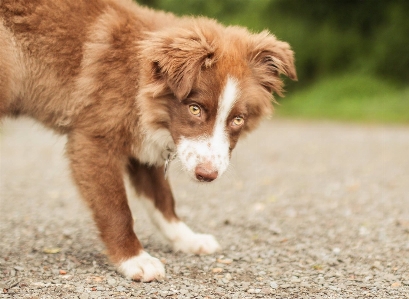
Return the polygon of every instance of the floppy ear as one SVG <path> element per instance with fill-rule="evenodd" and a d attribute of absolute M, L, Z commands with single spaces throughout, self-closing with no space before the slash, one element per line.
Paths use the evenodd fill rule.
<path fill-rule="evenodd" d="M 202 67 L 210 67 L 215 60 L 214 53 L 214 48 L 206 39 L 202 32 L 195 26 L 190 29 L 170 29 L 150 34 L 146 40 L 141 43 L 141 47 L 142 59 L 147 59 L 150 64 L 152 73 L 156 80 L 164 80 L 167 85 L 178 99 L 181 100 L 188 96 L 196 79 L 198 76 Z"/>
<path fill-rule="evenodd" d="M 283 97 L 283 83 L 279 76 L 283 74 L 293 80 L 297 80 L 297 77 L 294 62 L 294 54 L 288 43 L 277 40 L 275 36 L 266 31 L 264 31 L 259 34 L 253 36 L 253 38 L 250 42 L 249 49 L 249 60 L 253 70 L 254 75 L 261 85 L 270 92 L 274 92 Z"/>

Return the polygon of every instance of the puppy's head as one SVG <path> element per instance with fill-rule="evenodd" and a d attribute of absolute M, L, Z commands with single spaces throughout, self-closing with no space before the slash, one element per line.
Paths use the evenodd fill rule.
<path fill-rule="evenodd" d="M 151 127 L 168 129 L 176 146 L 178 156 L 183 166 L 192 177 L 200 181 L 211 181 L 218 177 L 227 169 L 232 151 L 241 135 L 255 128 L 262 117 L 271 113 L 272 107 L 272 92 L 282 96 L 283 83 L 280 78 L 281 73 L 296 81 L 293 53 L 287 43 L 278 40 L 272 35 L 265 31 L 259 34 L 252 34 L 240 27 L 224 27 L 209 19 L 189 20 L 181 27 L 166 29 L 150 34 L 141 45 L 141 60 L 144 65 L 141 80 L 142 106 L 149 116 L 145 116 L 144 123 Z"/>

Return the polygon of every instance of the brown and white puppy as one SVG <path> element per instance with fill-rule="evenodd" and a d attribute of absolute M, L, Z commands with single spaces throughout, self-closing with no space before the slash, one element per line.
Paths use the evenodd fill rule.
<path fill-rule="evenodd" d="M 36 119 L 48 127 L 68 136 L 67 152 L 74 180 L 82 196 L 90 207 L 111 260 L 125 276 L 135 280 L 148 281 L 164 278 L 165 272 L 161 262 L 144 251 L 133 230 L 133 222 L 124 187 L 123 172 L 127 172 L 138 194 L 142 196 L 154 223 L 177 250 L 199 254 L 213 253 L 220 247 L 212 235 L 196 234 L 176 216 L 171 188 L 164 177 L 164 164 L 167 156 L 177 155 L 186 170 L 195 181 L 212 181 L 223 173 L 228 166 L 231 153 L 241 135 L 255 128 L 262 117 L 271 112 L 271 92 L 281 95 L 282 85 L 280 73 L 296 80 L 293 53 L 288 44 L 280 41 L 267 32 L 252 34 L 240 27 L 225 27 L 207 18 L 177 18 L 172 15 L 143 8 L 128 0 L 1 0 L 0 7 L 0 117 L 25 115 Z"/>

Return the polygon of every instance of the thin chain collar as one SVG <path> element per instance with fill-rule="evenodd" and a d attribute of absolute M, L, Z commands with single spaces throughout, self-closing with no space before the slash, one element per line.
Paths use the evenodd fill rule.
<path fill-rule="evenodd" d="M 167 147 L 162 156 L 166 155 L 166 158 L 164 157 L 165 162 L 164 167 L 164 175 L 165 179 L 167 179 L 168 169 L 169 171 L 170 163 L 177 157 L 177 153 L 173 150 L 168 147 Z"/>

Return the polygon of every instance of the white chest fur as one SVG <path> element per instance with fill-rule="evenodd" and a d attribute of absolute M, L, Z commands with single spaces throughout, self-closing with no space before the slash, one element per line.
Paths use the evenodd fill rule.
<path fill-rule="evenodd" d="M 152 131 L 148 130 L 144 132 L 143 136 L 144 136 L 141 146 L 137 154 L 138 160 L 145 164 L 160 166 L 164 164 L 166 157 L 167 149 L 173 149 L 175 146 L 172 138 L 170 132 L 166 129 L 160 129 Z"/>

